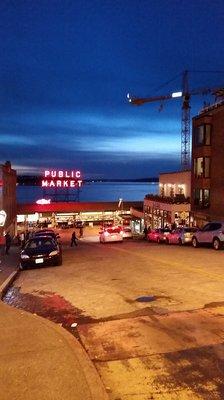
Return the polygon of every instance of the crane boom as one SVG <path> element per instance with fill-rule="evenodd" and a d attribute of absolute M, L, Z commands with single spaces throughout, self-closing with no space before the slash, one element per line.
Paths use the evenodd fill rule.
<path fill-rule="evenodd" d="M 190 130 L 190 97 L 193 95 L 203 95 L 212 94 L 218 97 L 224 97 L 224 89 L 219 87 L 213 88 L 201 88 L 189 91 L 188 78 L 188 71 L 184 71 L 182 79 L 182 91 L 169 94 L 161 96 L 147 97 L 144 98 L 132 96 L 128 93 L 127 97 L 130 104 L 139 106 L 145 103 L 149 103 L 159 101 L 164 101 L 177 98 L 182 98 L 182 107 L 181 130 L 181 166 L 182 170 L 186 170 L 190 169 L 191 162 L 190 157 L 190 141 L 191 137 Z"/>

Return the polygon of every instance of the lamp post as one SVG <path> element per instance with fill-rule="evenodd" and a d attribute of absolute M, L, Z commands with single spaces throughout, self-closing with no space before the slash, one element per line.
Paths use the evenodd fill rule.
<path fill-rule="evenodd" d="M 120 217 L 122 221 L 122 225 L 123 225 L 123 221 L 122 217 L 123 211 L 123 200 L 124 199 L 120 198 L 118 204 L 118 210 L 120 210 Z"/>

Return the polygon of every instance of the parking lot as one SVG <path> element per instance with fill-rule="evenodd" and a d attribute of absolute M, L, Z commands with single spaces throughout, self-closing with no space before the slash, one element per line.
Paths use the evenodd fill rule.
<path fill-rule="evenodd" d="M 60 232 L 63 244 L 63 265 L 58 267 L 40 268 L 23 271 L 6 296 L 5 302 L 43 316 L 61 324 L 79 339 L 93 361 L 107 389 L 109 398 L 118 400 L 141 399 L 223 399 L 224 357 L 223 341 L 224 335 L 224 273 L 224 250 L 216 251 L 210 248 L 194 248 L 190 246 L 184 246 L 149 243 L 143 240 L 127 240 L 123 242 L 100 244 L 95 231 L 84 231 L 84 237 L 74 249 L 70 247 L 70 230 Z"/>

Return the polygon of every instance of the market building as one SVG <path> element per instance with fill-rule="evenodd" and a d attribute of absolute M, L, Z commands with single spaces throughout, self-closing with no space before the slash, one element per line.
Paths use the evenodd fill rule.
<path fill-rule="evenodd" d="M 17 183 L 16 171 L 11 167 L 11 163 L 7 160 L 4 165 L 0 165 L 0 210 L 2 210 L 6 213 L 6 217 L 5 221 L 4 226 L 0 226 L 0 236 L 3 236 L 4 232 L 9 232 L 13 237 L 16 231 L 16 217 L 17 213 L 16 194 L 16 181 Z"/>
<path fill-rule="evenodd" d="M 43 200 L 36 203 L 28 204 L 18 204 L 17 209 L 17 220 L 19 229 L 29 229 L 44 224 L 50 227 L 71 227 L 76 225 L 74 224 L 80 221 L 91 226 L 111 222 L 130 225 L 133 229 L 135 231 L 139 218 L 131 215 L 131 207 L 138 207 L 142 208 L 143 203 L 141 201 L 131 202 L 122 201 L 122 206 L 117 202 L 53 202 L 42 199 Z"/>
<path fill-rule="evenodd" d="M 177 225 L 187 225 L 189 226 L 193 224 L 193 220 L 190 215 L 190 205 L 191 183 L 191 172 L 189 169 L 188 171 L 184 171 L 168 173 L 163 173 L 159 175 L 159 194 L 155 195 L 149 194 L 145 196 L 144 201 L 144 209 L 143 207 L 145 225 L 154 228 L 162 228 L 167 225 L 171 226 L 174 222 Z"/>
<path fill-rule="evenodd" d="M 202 226 L 208 221 L 220 220 L 224 221 L 224 209 L 223 205 L 224 193 L 224 100 L 218 103 L 204 108 L 197 116 L 193 118 L 192 153 L 192 165 L 193 165 L 191 178 L 192 182 L 191 193 L 191 209 L 192 215 L 196 221 L 197 225 Z"/>

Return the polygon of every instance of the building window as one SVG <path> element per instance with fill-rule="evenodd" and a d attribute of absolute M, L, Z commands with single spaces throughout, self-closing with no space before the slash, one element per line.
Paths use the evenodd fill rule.
<path fill-rule="evenodd" d="M 194 130 L 195 146 L 206 146 L 211 145 L 211 125 L 209 124 L 204 124 L 197 127 L 196 126 Z"/>
<path fill-rule="evenodd" d="M 172 197 L 173 199 L 174 195 L 174 186 L 173 185 L 169 185 L 170 191 L 170 197 Z"/>
<path fill-rule="evenodd" d="M 208 189 L 198 189 L 198 188 L 194 190 L 194 205 L 198 206 L 200 208 L 208 208 L 210 205 L 210 190 Z"/>
<path fill-rule="evenodd" d="M 195 158 L 194 161 L 194 176 L 197 178 L 209 178 L 210 176 L 210 157 L 202 157 L 198 158 Z"/>
<path fill-rule="evenodd" d="M 204 166 L 204 178 L 210 178 L 210 157 L 205 157 L 203 162 Z"/>
<path fill-rule="evenodd" d="M 164 197 L 165 194 L 164 185 L 160 184 L 160 196 Z"/>
<path fill-rule="evenodd" d="M 182 195 L 183 193 L 183 187 L 181 186 L 179 187 L 178 188 L 178 194 Z"/>

